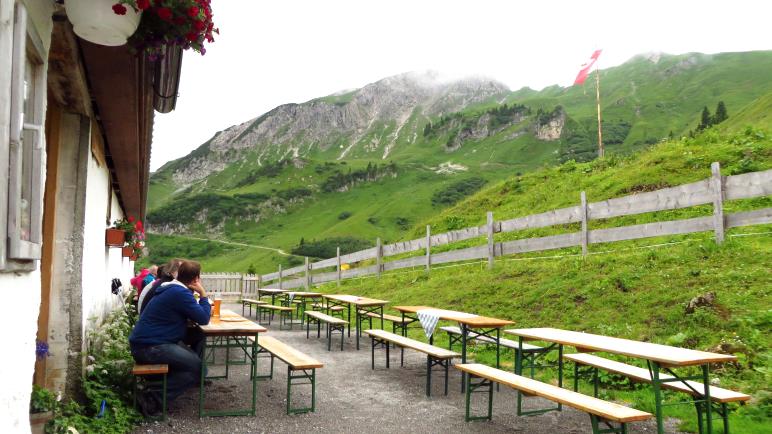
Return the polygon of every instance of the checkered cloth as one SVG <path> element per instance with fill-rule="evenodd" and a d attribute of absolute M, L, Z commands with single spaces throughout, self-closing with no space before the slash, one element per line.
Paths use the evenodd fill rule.
<path fill-rule="evenodd" d="M 434 309 L 424 309 L 416 312 L 418 318 L 424 330 L 426 337 L 429 338 L 431 337 L 439 321 L 440 317 L 439 312 Z"/>

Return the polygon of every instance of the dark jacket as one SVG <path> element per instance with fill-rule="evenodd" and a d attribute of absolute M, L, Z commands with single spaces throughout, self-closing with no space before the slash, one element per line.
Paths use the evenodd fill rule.
<path fill-rule="evenodd" d="M 157 287 L 151 303 L 145 303 L 142 313 L 131 334 L 129 340 L 132 349 L 136 349 L 161 344 L 173 344 L 182 340 L 186 335 L 188 319 L 204 326 L 209 323 L 211 307 L 207 298 L 203 297 L 197 302 L 194 297 L 192 291 L 176 280 L 161 285 Z"/>

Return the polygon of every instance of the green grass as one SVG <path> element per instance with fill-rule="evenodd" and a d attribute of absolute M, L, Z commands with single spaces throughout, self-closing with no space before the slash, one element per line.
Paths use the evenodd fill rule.
<path fill-rule="evenodd" d="M 494 269 L 489 271 L 477 263 L 434 270 L 428 275 L 421 271 L 385 275 L 381 278 L 354 279 L 343 282 L 339 289 L 334 283 L 319 287 L 325 293 L 346 293 L 388 300 L 390 305 L 427 305 L 513 320 L 516 327 L 556 327 L 711 351 L 721 342 L 733 342 L 738 350 L 739 363 L 713 368 L 712 377 L 719 378 L 721 386 L 740 390 L 753 395 L 753 402 L 731 414 L 732 431 L 736 433 L 760 433 L 770 424 L 772 371 L 770 365 L 772 338 L 770 334 L 772 303 L 769 292 L 772 282 L 768 267 L 772 260 L 772 226 L 761 228 L 767 234 L 750 237 L 729 237 L 724 245 L 716 246 L 710 235 L 694 236 L 695 242 L 648 249 L 637 249 L 597 255 L 534 260 L 497 259 Z M 604 380 L 604 387 L 609 390 L 603 397 L 627 402 L 642 410 L 653 411 L 653 397 L 644 386 L 631 389 L 608 375 Z M 716 306 L 698 309 L 694 314 L 684 314 L 684 308 L 691 298 L 710 291 L 717 293 Z M 682 429 L 696 430 L 693 407 L 666 407 L 665 415 L 682 419 Z M 482 349 L 476 357 L 484 363 L 495 363 L 494 352 Z M 504 367 L 512 368 L 512 356 L 509 352 L 504 359 Z M 422 331 L 411 330 L 411 336 L 423 340 Z M 447 341 L 440 335 L 435 343 L 443 347 Z M 541 379 L 554 380 L 554 373 L 547 372 Z M 679 396 L 671 394 L 670 402 Z"/>

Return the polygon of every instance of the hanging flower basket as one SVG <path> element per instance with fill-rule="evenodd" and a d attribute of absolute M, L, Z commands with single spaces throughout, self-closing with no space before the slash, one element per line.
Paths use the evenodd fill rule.
<path fill-rule="evenodd" d="M 134 250 L 132 246 L 124 246 L 122 249 L 122 256 L 125 257 L 130 257 L 134 254 Z"/>
<path fill-rule="evenodd" d="M 142 10 L 120 5 L 120 14 L 115 10 L 116 0 L 66 0 L 65 5 L 68 18 L 73 25 L 73 32 L 83 39 L 93 43 L 108 46 L 120 46 L 126 44 L 129 38 L 136 32 L 141 20 Z"/>
<path fill-rule="evenodd" d="M 105 242 L 106 246 L 115 247 L 120 247 L 124 245 L 125 241 L 125 233 L 123 230 L 114 228 L 107 228 L 105 234 Z"/>

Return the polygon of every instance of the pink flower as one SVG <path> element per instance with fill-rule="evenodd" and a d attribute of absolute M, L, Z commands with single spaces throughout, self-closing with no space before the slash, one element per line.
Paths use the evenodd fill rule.
<path fill-rule="evenodd" d="M 112 6 L 112 9 L 116 15 L 125 15 L 127 11 L 126 7 L 119 3 L 117 3 Z"/>
<path fill-rule="evenodd" d="M 165 7 L 161 7 L 157 9 L 157 13 L 160 18 L 167 21 L 171 19 L 172 17 L 172 13 L 171 9 Z"/>

